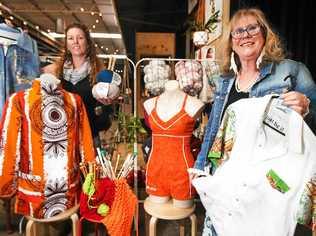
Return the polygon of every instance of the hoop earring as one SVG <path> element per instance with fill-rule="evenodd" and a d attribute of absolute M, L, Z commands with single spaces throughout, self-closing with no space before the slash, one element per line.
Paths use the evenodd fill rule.
<path fill-rule="evenodd" d="M 230 69 L 232 69 L 236 75 L 238 73 L 237 64 L 236 66 L 234 55 L 235 57 L 235 54 L 233 50 L 231 54 L 230 65 Z"/>
<path fill-rule="evenodd" d="M 265 54 L 264 48 L 263 48 L 259 56 L 256 61 L 256 67 L 259 71 L 260 68 L 260 65 L 262 62 L 263 57 Z"/>

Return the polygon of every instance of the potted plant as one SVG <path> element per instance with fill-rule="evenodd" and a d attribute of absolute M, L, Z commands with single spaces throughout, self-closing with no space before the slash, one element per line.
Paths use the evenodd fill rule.
<path fill-rule="evenodd" d="M 139 117 L 134 117 L 133 115 L 122 112 L 118 112 L 118 131 L 116 136 L 117 138 L 117 143 L 121 142 L 129 144 L 128 145 L 128 149 L 130 149 L 134 146 L 132 145 L 137 142 L 137 138 L 141 135 L 145 135 L 147 133 L 143 126 L 141 121 Z"/>
<path fill-rule="evenodd" d="M 213 33 L 216 28 L 218 22 L 220 21 L 219 16 L 220 11 L 219 10 L 215 12 L 214 12 L 206 23 L 204 22 L 205 8 L 205 4 L 204 0 L 200 0 L 196 14 L 193 18 L 189 18 L 187 22 L 188 27 L 191 32 L 193 32 L 193 43 L 198 47 L 206 45 L 208 41 L 208 37 L 209 33 Z"/>

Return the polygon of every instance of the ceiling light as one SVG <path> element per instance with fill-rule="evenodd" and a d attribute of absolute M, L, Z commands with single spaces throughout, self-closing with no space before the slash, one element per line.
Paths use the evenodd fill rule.
<path fill-rule="evenodd" d="M 99 13 L 99 16 L 102 17 L 102 13 Z"/>
<path fill-rule="evenodd" d="M 46 31 L 49 33 L 52 31 L 49 29 Z"/>
<path fill-rule="evenodd" d="M 99 20 L 97 18 L 95 22 L 98 23 L 99 23 Z"/>
<path fill-rule="evenodd" d="M 98 45 L 96 44 L 93 46 L 98 47 Z"/>
<path fill-rule="evenodd" d="M 118 33 L 93 33 L 92 32 L 91 37 L 96 38 L 114 38 L 121 39 L 122 37 L 122 35 Z"/>
<path fill-rule="evenodd" d="M 82 12 L 84 12 L 84 8 L 81 7 L 80 10 Z"/>
<path fill-rule="evenodd" d="M 92 28 L 95 29 L 97 27 L 94 25 L 92 25 Z"/>
<path fill-rule="evenodd" d="M 101 46 L 101 49 L 105 48 L 103 47 L 105 46 Z"/>
<path fill-rule="evenodd" d="M 122 54 L 111 55 L 109 54 L 98 54 L 96 55 L 100 58 L 109 58 L 113 57 L 119 59 L 125 59 L 128 57 L 126 55 Z"/>
<path fill-rule="evenodd" d="M 27 22 L 25 21 L 22 23 L 25 25 L 27 25 Z"/>
<path fill-rule="evenodd" d="M 95 13 L 93 12 L 91 12 L 92 17 Z"/>
<path fill-rule="evenodd" d="M 12 20 L 14 20 L 14 17 L 12 16 L 8 17 Z"/>
<path fill-rule="evenodd" d="M 122 35 L 118 33 L 90 33 L 90 36 L 93 38 L 104 38 L 121 39 L 122 37 Z M 66 36 L 63 34 L 52 32 L 48 34 L 50 35 L 50 36 L 54 38 L 63 38 Z M 48 32 L 50 32 L 49 30 Z"/>
<path fill-rule="evenodd" d="M 39 26 L 35 26 L 36 29 L 39 30 Z"/>

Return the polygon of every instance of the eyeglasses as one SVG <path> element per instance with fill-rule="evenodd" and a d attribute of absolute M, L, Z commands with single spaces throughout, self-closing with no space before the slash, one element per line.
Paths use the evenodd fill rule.
<path fill-rule="evenodd" d="M 231 32 L 231 36 L 235 39 L 239 39 L 243 37 L 244 37 L 244 33 L 246 32 L 251 36 L 253 36 L 259 33 L 261 29 L 261 26 L 258 24 L 250 24 L 243 28 L 242 27 L 238 28 L 235 30 Z"/>

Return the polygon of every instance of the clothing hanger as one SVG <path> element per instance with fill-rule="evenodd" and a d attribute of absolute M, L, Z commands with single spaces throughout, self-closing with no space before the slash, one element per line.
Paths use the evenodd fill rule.
<path fill-rule="evenodd" d="M 5 43 L 13 43 L 17 41 L 18 37 L 19 37 L 21 32 L 13 26 L 9 25 L 6 21 L 6 19 L 4 19 L 4 22 L 0 22 L 0 27 L 1 25 L 0 31 L 0 42 Z M 1 39 L 4 39 L 4 41 L 2 40 Z"/>

